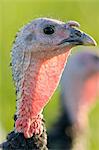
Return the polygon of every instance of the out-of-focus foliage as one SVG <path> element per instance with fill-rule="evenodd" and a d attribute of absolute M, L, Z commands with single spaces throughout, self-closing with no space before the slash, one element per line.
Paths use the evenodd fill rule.
<path fill-rule="evenodd" d="M 0 121 L 7 132 L 9 132 L 13 127 L 13 115 L 15 111 L 15 90 L 13 84 L 10 65 L 10 52 L 12 44 L 14 40 L 15 35 L 19 28 L 33 19 L 39 17 L 49 17 L 59 19 L 65 21 L 70 20 L 74 20 L 78 21 L 81 25 L 81 29 L 82 29 L 94 37 L 97 42 L 99 41 L 99 33 L 98 35 L 99 29 L 99 1 L 97 0 L 90 1 L 76 0 L 54 0 L 56 1 L 48 0 L 0 0 Z M 91 134 L 90 132 L 89 150 L 98 150 L 99 148 L 99 122 L 98 118 L 99 114 L 99 105 L 97 102 L 97 106 L 92 111 L 89 118 L 90 122 Z M 53 99 L 48 105 L 45 109 L 45 115 L 47 127 L 50 127 L 51 124 L 56 117 L 59 112 L 59 100 L 58 102 L 59 96 L 59 90 L 57 90 L 52 99 Z"/>

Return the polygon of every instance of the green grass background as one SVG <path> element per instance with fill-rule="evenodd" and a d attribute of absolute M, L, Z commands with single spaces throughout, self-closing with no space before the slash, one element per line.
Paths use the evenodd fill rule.
<path fill-rule="evenodd" d="M 13 40 L 15 35 L 19 28 L 33 19 L 39 17 L 49 17 L 59 19 L 65 21 L 70 20 L 74 20 L 78 21 L 81 25 L 81 29 L 82 29 L 94 37 L 98 44 L 99 38 L 99 0 L 85 0 L 33 0 L 0 0 L 0 122 L 3 126 L 7 133 L 8 132 L 13 128 L 13 115 L 15 111 L 15 91 L 12 80 L 11 69 L 9 65 L 10 63 L 10 52 Z M 91 112 L 89 116 L 90 128 L 89 149 L 90 150 L 99 150 L 99 106 L 98 101 L 95 107 Z M 59 112 L 59 100 L 58 102 L 59 96 L 59 89 L 58 89 L 52 98 L 52 99 L 46 107 L 44 111 L 44 113 L 46 120 L 46 124 L 48 128 L 56 118 Z"/>

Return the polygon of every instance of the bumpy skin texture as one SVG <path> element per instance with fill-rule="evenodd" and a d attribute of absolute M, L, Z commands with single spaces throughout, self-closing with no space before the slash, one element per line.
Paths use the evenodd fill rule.
<path fill-rule="evenodd" d="M 41 123 L 42 117 L 41 112 L 54 92 L 57 86 L 59 81 L 70 51 L 70 49 L 76 45 L 88 44 L 88 43 L 93 45 L 95 44 L 94 40 L 87 35 L 80 31 L 72 27 L 73 26 L 78 26 L 78 23 L 73 21 L 67 22 L 67 25 L 63 22 L 51 19 L 43 18 L 39 19 L 37 19 L 33 21 L 29 24 L 23 28 L 21 30 L 17 36 L 15 43 L 12 49 L 12 62 L 13 80 L 14 78 L 17 94 L 17 109 L 16 116 L 17 114 L 17 119 L 15 123 L 15 128 L 16 132 L 22 132 L 26 138 L 28 138 L 32 137 L 33 133 L 36 134 L 41 134 L 43 129 L 41 125 Z M 46 27 L 48 28 L 52 27 L 50 31 L 54 30 L 54 34 L 51 33 L 51 35 L 44 33 L 44 29 L 46 29 Z"/>
<path fill-rule="evenodd" d="M 19 104 L 17 105 L 18 113 L 17 111 L 18 119 L 16 120 L 15 127 L 16 128 L 18 132 L 23 132 L 25 137 L 30 137 L 34 134 L 33 133 L 37 134 L 41 134 L 43 129 L 42 125 L 42 116 L 43 115 L 39 114 L 43 108 L 46 104 L 48 100 L 52 95 L 57 86 L 60 76 L 65 64 L 66 60 L 66 56 L 68 56 L 67 54 L 63 54 L 49 60 L 41 61 L 36 62 L 31 58 L 29 66 L 27 69 L 27 71 L 24 76 L 25 77 L 20 80 L 19 80 L 18 84 L 22 85 L 20 88 L 19 93 L 18 91 L 17 95 L 21 95 L 20 99 L 18 99 L 17 103 Z M 53 80 L 53 85 L 52 83 Z"/>
<path fill-rule="evenodd" d="M 47 145 L 46 147 L 47 143 L 47 136 L 46 131 L 45 122 L 42 118 L 42 122 L 43 130 L 41 135 L 37 135 L 33 136 L 32 137 L 27 139 L 28 138 L 25 138 L 23 133 L 15 133 L 15 131 L 12 131 L 12 132 L 8 134 L 7 139 L 6 143 L 5 141 L 1 146 L 0 144 L 0 148 L 2 147 L 3 150 L 35 150 L 33 149 L 38 150 L 47 150 Z"/>
<path fill-rule="evenodd" d="M 11 133 L 20 137 L 20 135 L 24 136 L 26 138 L 31 138 L 35 139 L 37 137 L 41 137 L 42 134 L 44 129 L 42 121 L 43 117 L 41 113 L 43 109 L 47 103 L 57 87 L 58 84 L 66 62 L 71 49 L 73 47 L 77 45 L 95 45 L 95 41 L 89 36 L 81 31 L 73 27 L 78 27 L 79 25 L 78 23 L 74 21 L 70 21 L 66 23 L 57 20 L 46 18 L 39 18 L 34 20 L 30 23 L 23 27 L 17 35 L 14 44 L 12 48 L 12 67 L 13 77 L 16 89 L 17 103 L 16 117 L 15 124 L 15 131 Z M 10 142 L 13 142 L 13 138 L 12 141 Z M 46 139 L 46 134 L 45 137 Z M 38 141 L 39 143 L 39 138 Z"/>

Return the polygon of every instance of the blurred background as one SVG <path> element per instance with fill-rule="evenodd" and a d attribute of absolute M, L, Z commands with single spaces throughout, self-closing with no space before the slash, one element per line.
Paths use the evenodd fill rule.
<path fill-rule="evenodd" d="M 0 131 L 0 136 L 5 139 L 5 135 L 4 133 L 7 133 L 6 134 L 12 130 L 13 126 L 13 116 L 15 112 L 15 89 L 13 85 L 11 70 L 10 65 L 10 53 L 13 41 L 17 31 L 19 30 L 19 28 L 33 19 L 39 17 L 49 17 L 57 19 L 64 21 L 70 20 L 74 20 L 78 21 L 81 25 L 81 29 L 89 34 L 94 37 L 98 44 L 99 38 L 99 1 L 97 0 L 64 0 L 13 0 L 0 0 L 0 123 L 4 130 L 3 134 Z M 89 150 L 98 150 L 99 148 L 99 119 L 98 121 L 99 115 L 99 103 L 97 100 L 96 104 L 89 114 L 90 131 L 89 144 Z M 44 115 L 46 119 L 46 124 L 47 128 L 51 128 L 50 127 L 57 117 L 59 113 L 59 103 L 60 87 L 58 87 L 58 88 L 54 95 L 53 95 L 52 99 L 48 104 L 44 110 Z"/>

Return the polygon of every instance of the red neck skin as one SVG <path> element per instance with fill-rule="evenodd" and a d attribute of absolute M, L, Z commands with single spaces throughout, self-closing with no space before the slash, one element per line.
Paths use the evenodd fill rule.
<path fill-rule="evenodd" d="M 24 77 L 21 80 L 19 85 L 21 85 L 20 92 L 17 93 L 17 110 L 16 115 L 17 113 L 17 119 L 15 123 L 15 131 L 18 132 L 24 133 L 25 138 L 29 138 L 33 136 L 33 134 L 41 134 L 43 129 L 42 124 L 42 117 L 43 117 L 41 113 L 43 109 L 54 92 L 57 87 L 58 84 L 63 70 L 68 56 L 70 52 L 68 51 L 67 53 L 56 56 L 50 59 L 45 60 L 41 60 L 35 59 L 31 57 L 30 62 L 27 67 L 24 73 Z M 20 94 L 21 96 L 22 97 L 18 98 Z"/>
<path fill-rule="evenodd" d="M 78 113 L 77 118 L 77 128 L 82 130 L 83 132 L 86 128 L 87 125 L 88 127 L 88 113 L 90 109 L 91 106 L 95 103 L 97 95 L 98 97 L 99 95 L 99 74 L 96 74 L 94 75 L 85 81 L 85 82 L 82 88 L 81 97 L 79 103 Z"/>
<path fill-rule="evenodd" d="M 84 85 L 83 98 L 82 96 L 83 100 L 81 101 L 87 105 L 92 105 L 90 104 L 94 103 L 96 96 L 98 96 L 98 91 L 99 93 L 98 89 L 99 91 L 99 74 L 98 73 L 94 75 L 88 79 Z"/>

